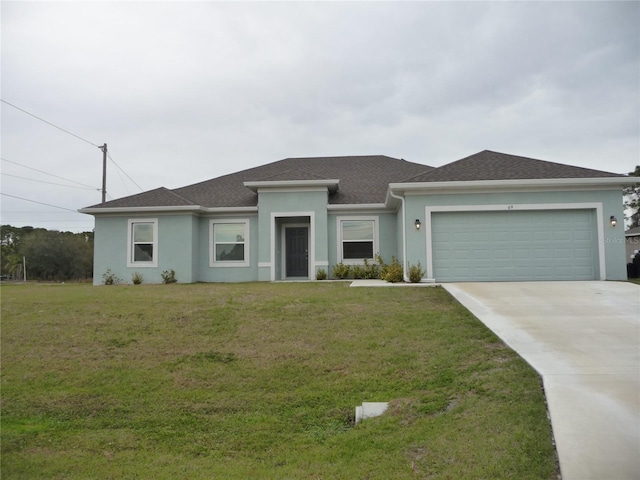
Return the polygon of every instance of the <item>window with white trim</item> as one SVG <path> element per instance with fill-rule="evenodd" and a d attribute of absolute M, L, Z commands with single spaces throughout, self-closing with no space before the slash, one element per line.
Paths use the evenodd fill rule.
<path fill-rule="evenodd" d="M 378 236 L 377 217 L 340 217 L 338 220 L 339 244 L 339 260 L 348 263 L 359 263 L 365 259 L 369 260 L 373 259 L 378 250 Z"/>
<path fill-rule="evenodd" d="M 128 267 L 156 267 L 158 254 L 158 223 L 157 219 L 128 219 Z"/>
<path fill-rule="evenodd" d="M 212 220 L 210 223 L 210 266 L 214 267 L 221 266 L 226 266 L 230 267 L 239 266 L 249 266 L 249 220 L 245 219 L 238 220 Z"/>

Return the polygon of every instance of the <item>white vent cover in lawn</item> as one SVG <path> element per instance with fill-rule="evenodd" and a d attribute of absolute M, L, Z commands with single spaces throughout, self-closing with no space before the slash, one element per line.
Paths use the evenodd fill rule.
<path fill-rule="evenodd" d="M 363 402 L 362 406 L 357 406 L 356 411 L 355 420 L 356 424 L 365 419 L 380 416 L 387 410 L 388 406 L 388 402 Z"/>

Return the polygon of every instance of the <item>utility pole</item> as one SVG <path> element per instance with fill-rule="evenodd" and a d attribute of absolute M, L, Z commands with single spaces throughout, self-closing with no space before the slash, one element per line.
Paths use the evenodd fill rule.
<path fill-rule="evenodd" d="M 107 155 L 107 145 L 105 142 L 102 147 L 98 147 L 102 150 L 103 154 L 103 165 L 102 188 L 102 203 L 105 203 L 106 199 L 106 177 Z"/>

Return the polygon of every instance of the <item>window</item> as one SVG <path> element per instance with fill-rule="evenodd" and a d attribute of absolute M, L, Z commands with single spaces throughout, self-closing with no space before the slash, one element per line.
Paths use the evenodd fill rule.
<path fill-rule="evenodd" d="M 210 266 L 249 266 L 249 245 L 248 240 L 249 224 L 249 220 L 231 220 L 227 221 L 219 220 L 211 221 L 211 230 L 210 235 L 212 240 L 210 254 Z"/>
<path fill-rule="evenodd" d="M 157 247 L 157 230 L 158 226 L 157 219 L 131 219 L 128 223 L 128 266 L 153 267 L 157 267 L 157 258 L 158 254 Z"/>
<path fill-rule="evenodd" d="M 364 259 L 373 259 L 374 255 L 377 251 L 377 219 L 369 217 L 367 218 L 349 218 L 343 217 L 338 219 L 339 225 L 339 252 L 341 256 L 340 260 L 350 263 L 355 263 Z"/>

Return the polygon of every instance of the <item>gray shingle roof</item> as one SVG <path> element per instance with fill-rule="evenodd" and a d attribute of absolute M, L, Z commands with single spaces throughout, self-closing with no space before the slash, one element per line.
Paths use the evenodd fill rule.
<path fill-rule="evenodd" d="M 626 177 L 622 175 L 486 150 L 449 164 L 436 168 L 386 156 L 361 156 L 290 158 L 172 190 L 162 188 L 92 206 L 87 208 L 196 206 L 209 207 L 253 207 L 257 205 L 258 194 L 245 186 L 244 182 L 276 181 L 339 180 L 339 190 L 329 197 L 329 204 L 367 204 L 384 203 L 389 183 L 405 183 L 491 180 Z"/>
<path fill-rule="evenodd" d="M 617 174 L 540 160 L 520 156 L 505 154 L 486 150 L 435 169 L 407 180 L 405 182 L 437 182 L 460 181 L 497 180 L 536 179 L 571 178 L 596 178 L 625 176 Z"/>
<path fill-rule="evenodd" d="M 431 171 L 432 167 L 386 156 L 370 156 L 317 157 L 307 158 L 288 158 L 268 164 L 172 190 L 162 188 L 96 205 L 90 208 L 199 205 L 205 207 L 240 207 L 257 205 L 257 194 L 244 186 L 244 182 L 260 181 L 315 180 L 338 179 L 340 183 L 338 192 L 330 196 L 329 204 L 355 204 L 384 203 L 389 183 L 400 182 L 408 178 Z"/>
<path fill-rule="evenodd" d="M 167 206 L 181 206 L 196 205 L 191 201 L 175 192 L 164 187 L 161 187 L 156 189 L 130 196 L 114 200 L 93 206 L 88 208 L 108 207 L 110 208 L 119 207 L 136 207 Z"/>

